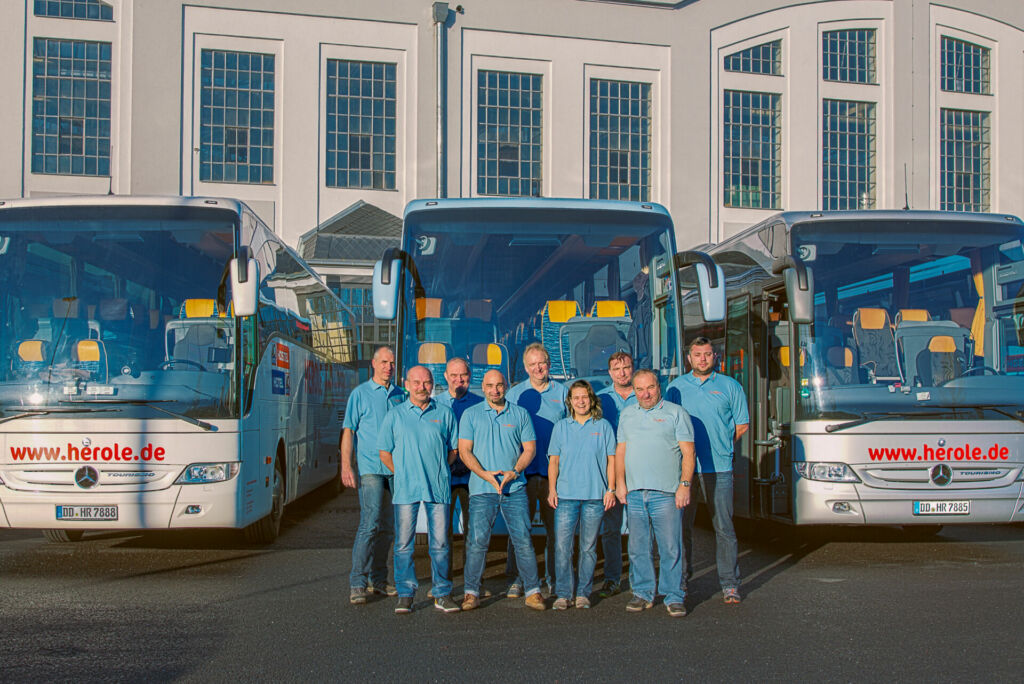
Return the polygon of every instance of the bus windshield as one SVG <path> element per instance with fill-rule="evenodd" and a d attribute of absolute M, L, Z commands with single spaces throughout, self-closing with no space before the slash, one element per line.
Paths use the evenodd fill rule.
<path fill-rule="evenodd" d="M 485 371 L 499 368 L 513 384 L 525 377 L 520 354 L 527 344 L 541 341 L 551 353 L 551 377 L 561 380 L 585 377 L 599 384 L 607 380 L 608 357 L 619 350 L 630 351 L 639 367 L 667 368 L 677 364 L 675 318 L 669 296 L 673 282 L 669 261 L 673 251 L 671 224 L 666 213 L 617 210 L 566 211 L 516 208 L 510 205 L 502 208 L 436 209 L 406 218 L 404 248 L 412 257 L 424 290 L 416 298 L 407 277 L 402 344 L 403 366 L 423 364 L 432 370 L 439 390 L 446 387 L 442 374 L 448 358 L 463 357 L 472 363 L 471 387 L 478 388 Z M 659 296 L 667 303 L 658 309 Z"/>
<path fill-rule="evenodd" d="M 839 416 L 864 419 L 876 414 L 933 416 L 943 419 L 975 419 L 994 412 L 1017 411 L 1024 401 L 1024 256 L 1021 225 L 993 221 L 850 221 L 793 227 L 792 249 L 813 273 L 815 297 L 814 324 L 798 326 L 798 409 L 805 418 Z"/>
<path fill-rule="evenodd" d="M 235 321 L 217 300 L 227 262 L 234 255 L 238 213 L 224 208 L 174 205 L 85 204 L 13 207 L 0 209 L 0 356 L 0 420 L 13 420 L 22 415 L 59 417 L 82 412 L 105 418 L 186 416 L 195 419 L 235 415 Z"/>

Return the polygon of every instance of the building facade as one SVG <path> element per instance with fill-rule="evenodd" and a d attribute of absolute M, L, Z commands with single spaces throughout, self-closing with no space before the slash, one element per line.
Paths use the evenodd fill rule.
<path fill-rule="evenodd" d="M 463 5 L 406 0 L 375 4 L 356 0 L 192 0 L 11 0 L 0 4 L 0 46 L 8 66 L 0 75 L 7 96 L 0 101 L 0 197 L 80 193 L 193 194 L 237 197 L 247 202 L 290 243 L 361 201 L 398 217 L 410 199 L 434 196 L 523 195 L 628 199 L 663 203 L 673 213 L 680 247 L 722 239 L 778 210 L 852 208 L 960 209 L 1024 214 L 1024 3 L 1001 0 L 822 0 L 635 0 L 467 0 Z"/>

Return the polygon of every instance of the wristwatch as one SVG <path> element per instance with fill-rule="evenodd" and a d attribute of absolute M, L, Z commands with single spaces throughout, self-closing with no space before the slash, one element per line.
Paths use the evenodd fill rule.
<path fill-rule="evenodd" d="M 692 483 L 688 480 L 680 480 L 679 485 L 686 487 L 690 487 Z"/>

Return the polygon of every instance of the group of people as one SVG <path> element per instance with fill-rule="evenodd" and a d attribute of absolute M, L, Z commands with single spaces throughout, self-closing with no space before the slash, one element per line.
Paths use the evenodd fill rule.
<path fill-rule="evenodd" d="M 715 530 L 718 573 L 725 603 L 740 603 L 737 541 L 733 527 L 732 464 L 734 443 L 744 434 L 750 422 L 743 390 L 734 379 L 716 372 L 717 358 L 710 340 L 699 336 L 687 346 L 691 371 L 670 382 L 663 398 L 657 373 L 646 369 L 634 370 L 632 356 L 620 351 L 608 358 L 609 385 L 598 394 L 585 379 L 566 386 L 549 377 L 550 355 L 542 344 L 527 345 L 522 358 L 528 378 L 510 389 L 502 372 L 490 369 L 483 377 L 480 395 L 469 392 L 470 366 L 464 358 L 451 358 L 444 372 L 448 390 L 435 397 L 431 371 L 420 365 L 407 369 L 404 392 L 394 385 L 395 355 L 388 346 L 377 349 L 371 362 L 372 377 L 353 391 L 347 405 L 341 443 L 342 483 L 359 491 L 360 519 L 352 554 L 349 602 L 363 605 L 372 594 L 397 596 L 396 613 L 411 613 L 418 585 L 413 559 L 416 524 L 422 504 L 426 516 L 434 607 L 447 613 L 479 608 L 482 578 L 493 525 L 500 511 L 509 533 L 507 597 L 524 599 L 529 609 L 546 610 L 531 532 L 532 513 L 538 508 L 545 529 L 544 580 L 555 610 L 590 608 L 599 537 L 605 557 L 604 580 L 597 593 L 602 599 L 621 592 L 623 513 L 628 523 L 631 597 L 626 611 L 643 612 L 662 594 L 669 616 L 686 616 L 685 597 L 692 562 L 693 488 L 702 488 Z M 457 504 L 465 532 L 464 592 L 461 604 L 451 597 L 451 521 Z M 394 586 L 387 584 L 387 556 L 394 543 Z M 573 549 L 578 532 L 578 567 L 573 571 Z M 655 542 L 660 560 L 655 574 Z"/>

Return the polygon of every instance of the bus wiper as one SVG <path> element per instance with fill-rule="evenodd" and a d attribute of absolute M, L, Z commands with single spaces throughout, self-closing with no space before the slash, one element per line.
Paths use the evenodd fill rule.
<path fill-rule="evenodd" d="M 169 400 L 148 400 L 144 399 L 132 400 L 118 400 L 91 400 L 87 403 L 93 404 L 96 403 L 121 404 L 141 406 L 145 406 L 179 419 L 189 423 L 207 431 L 216 431 L 216 426 L 206 422 L 166 408 L 158 405 L 158 402 L 171 401 Z M 72 401 L 64 403 L 83 403 L 85 402 Z M 115 409 L 105 409 L 108 410 L 117 410 Z"/>
<path fill-rule="evenodd" d="M 0 423 L 3 423 L 25 417 L 38 416 L 56 413 L 95 412 L 100 412 L 115 411 L 118 409 L 112 408 L 96 408 L 84 407 L 80 408 L 64 407 L 51 407 L 47 408 L 32 409 L 0 418 Z"/>
<path fill-rule="evenodd" d="M 826 432 L 831 433 L 871 422 L 901 418 L 923 416 L 945 415 L 944 412 L 931 411 L 925 412 L 916 411 L 912 412 L 888 411 L 890 412 L 864 412 L 859 417 L 843 423 L 831 424 L 825 427 Z M 949 407 L 934 407 L 937 408 L 951 408 Z"/>

